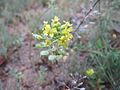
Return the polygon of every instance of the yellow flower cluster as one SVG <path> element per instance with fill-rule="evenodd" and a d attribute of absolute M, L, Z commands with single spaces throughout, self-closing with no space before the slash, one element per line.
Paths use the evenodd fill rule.
<path fill-rule="evenodd" d="M 73 37 L 73 35 L 71 33 L 73 29 L 72 25 L 68 22 L 64 21 L 62 25 L 61 24 L 59 20 L 60 20 L 56 15 L 53 20 L 52 18 L 52 20 L 50 24 L 49 23 L 45 21 L 44 24 L 43 28 L 42 29 L 42 34 L 41 32 L 42 37 L 45 37 L 45 43 L 46 47 L 47 47 L 53 43 L 55 40 L 58 46 L 62 46 L 66 48 L 67 47 L 69 42 Z"/>
<path fill-rule="evenodd" d="M 86 72 L 86 73 L 88 76 L 92 76 L 94 74 L 94 70 L 92 69 L 88 69 Z"/>

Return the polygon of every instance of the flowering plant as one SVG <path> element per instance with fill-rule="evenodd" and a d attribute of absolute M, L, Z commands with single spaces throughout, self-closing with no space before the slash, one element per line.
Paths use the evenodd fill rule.
<path fill-rule="evenodd" d="M 41 52 L 42 55 L 45 54 L 47 55 L 50 54 L 52 55 L 51 57 L 53 58 L 53 54 L 55 59 L 56 55 L 59 55 L 64 54 L 66 48 L 68 48 L 68 45 L 71 40 L 72 40 L 73 36 L 71 32 L 73 31 L 72 23 L 71 25 L 69 22 L 63 21 L 63 24 L 61 24 L 59 20 L 61 20 L 56 16 L 55 15 L 54 19 L 51 20 L 51 23 L 49 23 L 46 21 L 44 21 L 44 23 L 43 27 L 39 32 L 38 34 L 33 34 L 34 37 L 39 41 L 41 42 L 38 44 L 36 44 L 36 47 L 43 47 L 49 49 L 46 51 Z"/>
<path fill-rule="evenodd" d="M 90 68 L 91 69 L 86 70 L 86 74 L 89 76 L 93 76 L 95 72 L 94 71 L 94 70 Z"/>

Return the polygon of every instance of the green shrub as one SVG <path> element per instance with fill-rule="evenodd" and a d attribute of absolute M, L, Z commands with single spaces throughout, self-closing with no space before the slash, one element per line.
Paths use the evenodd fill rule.
<path fill-rule="evenodd" d="M 102 1 L 101 4 L 106 3 L 102 8 L 103 12 L 100 17 L 98 27 L 97 25 L 97 30 L 100 30 L 97 33 L 98 36 L 95 41 L 93 40 L 86 42 L 86 47 L 81 44 L 82 43 L 81 41 L 79 46 L 80 51 L 84 51 L 88 53 L 86 65 L 86 70 L 92 67 L 94 70 L 94 77 L 89 76 L 90 81 L 92 82 L 91 86 L 95 89 L 99 87 L 100 88 L 104 88 L 106 90 L 111 90 L 109 89 L 116 90 L 120 90 L 120 72 L 119 74 L 120 68 L 120 51 L 117 47 L 111 47 L 111 42 L 114 42 L 114 40 L 110 39 L 112 38 L 112 35 L 109 36 L 109 33 L 112 33 L 113 28 L 114 29 L 116 29 L 117 26 L 118 28 L 120 23 L 119 19 L 114 19 L 116 18 L 114 17 L 119 18 L 117 15 L 119 11 L 120 5 L 120 0 L 111 0 L 111 2 L 107 2 L 107 0 L 106 1 Z M 115 45 L 116 46 L 119 44 L 120 46 L 119 40 L 119 37 L 115 37 L 117 38 L 115 41 L 116 43 L 114 43 Z M 119 35 L 119 32 L 118 33 Z M 86 72 L 85 73 L 86 75 Z"/>
<path fill-rule="evenodd" d="M 7 27 L 2 19 L 0 19 L 0 55 L 7 56 L 7 51 L 10 46 L 20 43 L 20 38 L 16 35 L 11 35 L 8 31 L 8 27 Z"/>
<path fill-rule="evenodd" d="M 5 22 L 9 22 L 12 21 L 12 20 L 14 16 L 19 14 L 19 12 L 20 12 L 32 4 L 33 0 L 0 0 L 0 13 L 1 11 L 0 16 L 6 18 L 7 21 Z"/>
<path fill-rule="evenodd" d="M 14 44 L 15 45 L 16 43 L 20 43 L 20 37 L 19 39 L 18 35 L 11 35 L 8 31 L 8 24 L 13 20 L 14 16 L 19 14 L 19 12 L 20 12 L 30 5 L 32 5 L 30 4 L 34 1 L 32 0 L 0 0 L 0 13 L 1 11 L 0 16 L 0 55 L 4 55 L 7 56 L 7 52 L 8 48 Z"/>

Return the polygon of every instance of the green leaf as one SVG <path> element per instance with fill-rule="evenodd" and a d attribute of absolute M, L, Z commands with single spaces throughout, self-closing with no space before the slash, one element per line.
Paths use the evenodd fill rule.
<path fill-rule="evenodd" d="M 48 56 L 49 55 L 49 51 L 47 50 L 43 51 L 41 51 L 40 54 L 42 56 Z"/>
<path fill-rule="evenodd" d="M 48 59 L 51 61 L 57 60 L 56 59 L 56 55 L 49 55 Z"/>
<path fill-rule="evenodd" d="M 36 44 L 35 47 L 37 48 L 41 48 L 41 44 Z"/>
<path fill-rule="evenodd" d="M 45 44 L 43 43 L 39 43 L 34 46 L 37 48 L 44 48 L 45 46 Z"/>
<path fill-rule="evenodd" d="M 98 39 L 96 43 L 96 47 L 99 48 L 103 48 L 103 43 L 101 39 Z"/>
<path fill-rule="evenodd" d="M 32 34 L 36 39 L 41 40 L 42 38 L 42 36 L 37 34 L 32 33 Z"/>

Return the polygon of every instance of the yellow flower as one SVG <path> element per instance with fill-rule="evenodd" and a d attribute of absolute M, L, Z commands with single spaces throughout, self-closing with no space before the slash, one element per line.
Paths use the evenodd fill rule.
<path fill-rule="evenodd" d="M 57 32 L 56 28 L 52 28 L 49 34 L 50 38 L 51 37 L 55 36 L 53 35 L 57 33 Z"/>
<path fill-rule="evenodd" d="M 64 34 L 68 34 L 69 32 L 65 29 L 63 29 L 61 33 Z"/>
<path fill-rule="evenodd" d="M 88 69 L 86 72 L 86 73 L 88 76 L 92 76 L 94 74 L 94 70 L 92 69 Z"/>
<path fill-rule="evenodd" d="M 44 43 L 46 47 L 47 47 L 51 45 L 52 45 L 57 48 L 58 46 L 58 48 L 62 46 L 62 47 L 67 48 L 69 43 L 69 42 L 73 37 L 72 33 L 71 33 L 73 30 L 72 24 L 68 23 L 70 22 L 64 21 L 62 25 L 60 21 L 60 20 L 56 15 L 51 21 L 50 23 L 47 21 L 42 22 L 44 23 L 43 28 L 37 33 L 39 34 L 34 34 L 34 37 Z M 52 43 L 56 43 L 57 44 L 52 44 Z"/>
<path fill-rule="evenodd" d="M 60 28 L 61 24 L 60 22 L 58 22 L 50 24 L 52 25 L 52 27 Z"/>
<path fill-rule="evenodd" d="M 57 32 L 56 28 L 51 28 L 51 27 L 48 23 L 45 27 L 45 28 L 43 32 L 46 36 L 47 35 L 51 37 L 53 37 L 56 32 L 57 34 Z"/>
<path fill-rule="evenodd" d="M 60 20 L 59 19 L 56 15 L 53 20 L 52 18 L 52 22 L 54 23 L 56 23 Z"/>
<path fill-rule="evenodd" d="M 61 33 L 65 35 L 66 39 L 69 40 L 73 38 L 73 35 L 69 32 L 71 32 L 72 28 L 68 29 L 61 30 L 63 31 Z"/>
<path fill-rule="evenodd" d="M 46 48 L 47 47 L 50 45 L 51 45 L 52 41 L 51 43 L 51 40 L 47 39 L 45 41 Z"/>
<path fill-rule="evenodd" d="M 64 21 L 65 23 L 64 29 L 62 30 L 62 34 L 65 34 L 66 36 L 66 34 L 71 37 L 72 37 L 72 34 L 71 33 L 73 29 L 71 26 L 73 25 L 68 22 Z"/>
<path fill-rule="evenodd" d="M 67 41 L 68 42 L 66 37 L 64 36 L 62 36 L 58 42 L 58 45 L 61 46 L 65 47 L 66 49 L 67 45 Z"/>
<path fill-rule="evenodd" d="M 44 29 L 46 29 L 42 32 L 46 35 L 49 35 L 51 28 L 51 27 L 48 23 L 47 25 L 45 25 Z"/>
<path fill-rule="evenodd" d="M 71 27 L 70 26 L 67 30 L 68 32 L 72 32 L 73 28 Z"/>
<path fill-rule="evenodd" d="M 66 38 L 69 40 L 70 40 L 74 37 L 73 36 L 70 32 L 69 34 L 66 34 Z"/>
<path fill-rule="evenodd" d="M 62 30 L 62 34 L 71 34 L 69 33 L 73 30 L 71 26 L 70 28 L 66 28 Z"/>
<path fill-rule="evenodd" d="M 72 26 L 72 24 L 68 23 L 70 22 L 64 21 L 63 21 L 66 25 L 68 27 Z"/>

